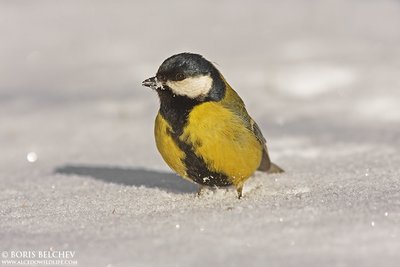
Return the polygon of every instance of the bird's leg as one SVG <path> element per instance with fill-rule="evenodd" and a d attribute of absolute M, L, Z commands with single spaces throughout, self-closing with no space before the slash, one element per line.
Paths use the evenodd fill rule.
<path fill-rule="evenodd" d="M 200 184 L 197 192 L 197 195 L 199 198 L 202 194 L 204 190 L 205 186 L 201 185 Z"/>
<path fill-rule="evenodd" d="M 238 199 L 241 199 L 242 196 L 243 184 L 240 184 L 236 186 L 236 190 L 238 194 Z"/>

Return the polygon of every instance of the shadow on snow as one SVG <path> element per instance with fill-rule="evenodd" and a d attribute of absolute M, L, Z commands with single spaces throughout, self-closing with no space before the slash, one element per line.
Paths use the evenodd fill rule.
<path fill-rule="evenodd" d="M 124 185 L 129 186 L 135 186 L 139 187 L 142 186 L 150 188 L 158 188 L 166 191 L 178 193 L 192 193 L 197 191 L 197 186 L 188 181 L 187 181 L 172 173 L 156 171 L 139 168 L 132 168 L 114 167 L 102 166 L 80 165 L 65 165 L 56 168 L 54 172 L 58 174 L 72 175 L 87 176 L 104 182 Z"/>

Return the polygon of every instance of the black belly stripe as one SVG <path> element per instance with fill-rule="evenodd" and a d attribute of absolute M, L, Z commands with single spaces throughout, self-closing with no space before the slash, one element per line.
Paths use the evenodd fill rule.
<path fill-rule="evenodd" d="M 232 185 L 232 183 L 228 176 L 222 173 L 216 172 L 209 170 L 203 158 L 196 155 L 194 149 L 192 145 L 185 142 L 181 141 L 177 135 L 171 132 L 168 132 L 174 141 L 178 146 L 185 154 L 184 163 L 188 177 L 198 184 L 209 186 L 228 186 Z"/>
<path fill-rule="evenodd" d="M 182 141 L 179 137 L 182 135 L 184 127 L 187 123 L 188 115 L 195 105 L 201 104 L 198 101 L 180 96 L 171 97 L 168 91 L 161 91 L 159 94 L 161 102 L 160 111 L 161 116 L 169 123 L 173 131 L 167 131 L 167 134 L 170 135 L 178 147 L 185 153 L 185 157 L 183 160 L 184 165 L 186 166 L 186 170 L 188 177 L 198 184 L 209 186 L 228 186 L 232 185 L 232 182 L 226 174 L 209 170 L 204 160 L 201 156 L 197 156 L 194 151 L 193 144 Z"/>

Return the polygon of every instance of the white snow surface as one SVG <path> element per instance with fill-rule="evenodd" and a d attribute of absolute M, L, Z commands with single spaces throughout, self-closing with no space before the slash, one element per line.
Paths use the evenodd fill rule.
<path fill-rule="evenodd" d="M 0 227 L 0 252 L 31 250 L 72 250 L 79 266 L 383 266 L 400 266 L 400 29 L 400 1 L 340 1 L 256 1 L 250 5 L 239 1 L 65 1 L 0 1 Z M 250 113 L 262 129 L 268 142 L 271 159 L 286 170 L 285 174 L 269 175 L 258 173 L 246 183 L 243 198 L 238 200 L 233 189 L 209 189 L 200 197 L 196 196 L 197 186 L 178 177 L 171 172 L 156 151 L 153 136 L 153 122 L 159 106 L 155 93 L 141 85 L 141 81 L 154 75 L 160 63 L 170 55 L 184 51 L 197 52 L 214 62 L 244 100 Z"/>

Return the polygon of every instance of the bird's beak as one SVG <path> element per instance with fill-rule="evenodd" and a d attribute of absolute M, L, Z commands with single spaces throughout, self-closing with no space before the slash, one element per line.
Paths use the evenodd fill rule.
<path fill-rule="evenodd" d="M 153 77 L 149 78 L 143 81 L 142 84 L 143 86 L 150 87 L 150 88 L 155 90 L 156 89 L 159 87 L 159 83 L 156 77 Z"/>

